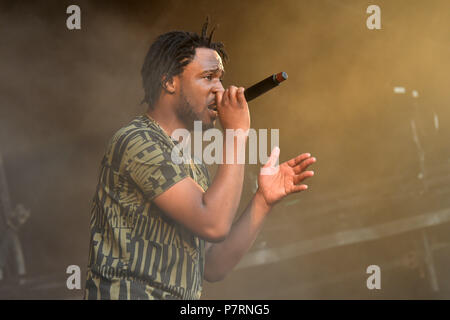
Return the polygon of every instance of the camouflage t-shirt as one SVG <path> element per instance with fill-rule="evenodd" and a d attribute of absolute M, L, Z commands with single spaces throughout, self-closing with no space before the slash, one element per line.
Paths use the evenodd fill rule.
<path fill-rule="evenodd" d="M 101 170 L 91 212 L 89 258 L 85 295 L 85 299 L 199 299 L 201 295 L 204 265 L 204 241 L 173 220 L 156 206 L 151 200 L 184 178 L 190 176 L 206 191 L 210 183 L 207 168 L 202 164 L 174 164 L 171 160 L 171 152 L 177 142 L 171 139 L 156 122 L 143 115 L 136 118 L 129 124 L 118 131 L 111 140 L 101 164 Z"/>

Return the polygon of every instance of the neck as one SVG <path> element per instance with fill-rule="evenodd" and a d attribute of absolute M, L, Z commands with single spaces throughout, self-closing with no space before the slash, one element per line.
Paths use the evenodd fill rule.
<path fill-rule="evenodd" d="M 147 110 L 146 114 L 158 123 L 161 128 L 165 131 L 167 135 L 171 136 L 174 130 L 180 128 L 186 128 L 183 122 L 179 120 L 172 108 L 163 106 L 159 106 L 155 105 L 155 107 Z"/>

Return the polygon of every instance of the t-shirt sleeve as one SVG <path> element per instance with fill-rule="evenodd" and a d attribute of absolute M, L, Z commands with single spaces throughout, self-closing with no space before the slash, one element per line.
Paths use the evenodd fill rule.
<path fill-rule="evenodd" d="M 145 197 L 150 200 L 161 194 L 175 184 L 188 176 L 183 164 L 177 165 L 171 159 L 171 153 L 167 147 L 156 141 L 147 141 L 140 147 L 138 152 L 130 154 L 128 159 L 127 170 L 129 176 L 133 181 L 142 191 Z"/>

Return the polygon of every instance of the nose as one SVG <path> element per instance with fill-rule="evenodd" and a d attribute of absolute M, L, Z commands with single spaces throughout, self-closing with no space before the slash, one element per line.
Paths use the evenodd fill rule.
<path fill-rule="evenodd" d="M 226 90 L 224 88 L 221 81 L 217 80 L 214 84 L 213 91 L 214 94 L 218 92 L 222 92 Z"/>

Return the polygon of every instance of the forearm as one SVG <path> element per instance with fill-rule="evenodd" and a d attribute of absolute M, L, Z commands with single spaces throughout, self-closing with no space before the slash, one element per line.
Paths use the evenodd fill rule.
<path fill-rule="evenodd" d="M 239 164 L 237 160 L 239 148 L 245 151 L 246 139 L 239 139 L 235 137 L 232 147 L 234 156 L 231 163 L 226 163 L 227 151 L 230 151 L 224 142 L 223 153 L 223 164 L 219 165 L 214 179 L 211 185 L 203 196 L 203 205 L 207 213 L 209 221 L 214 224 L 219 225 L 219 229 L 229 231 L 235 215 L 238 208 L 243 187 L 244 171 L 244 164 Z"/>
<path fill-rule="evenodd" d="M 261 194 L 258 191 L 254 196 L 241 216 L 238 220 L 232 227 L 228 237 L 222 242 L 213 244 L 206 253 L 205 270 L 205 279 L 209 281 L 218 281 L 223 279 L 227 273 L 231 271 L 253 244 L 262 226 L 264 220 L 271 208 L 266 203 Z"/>

